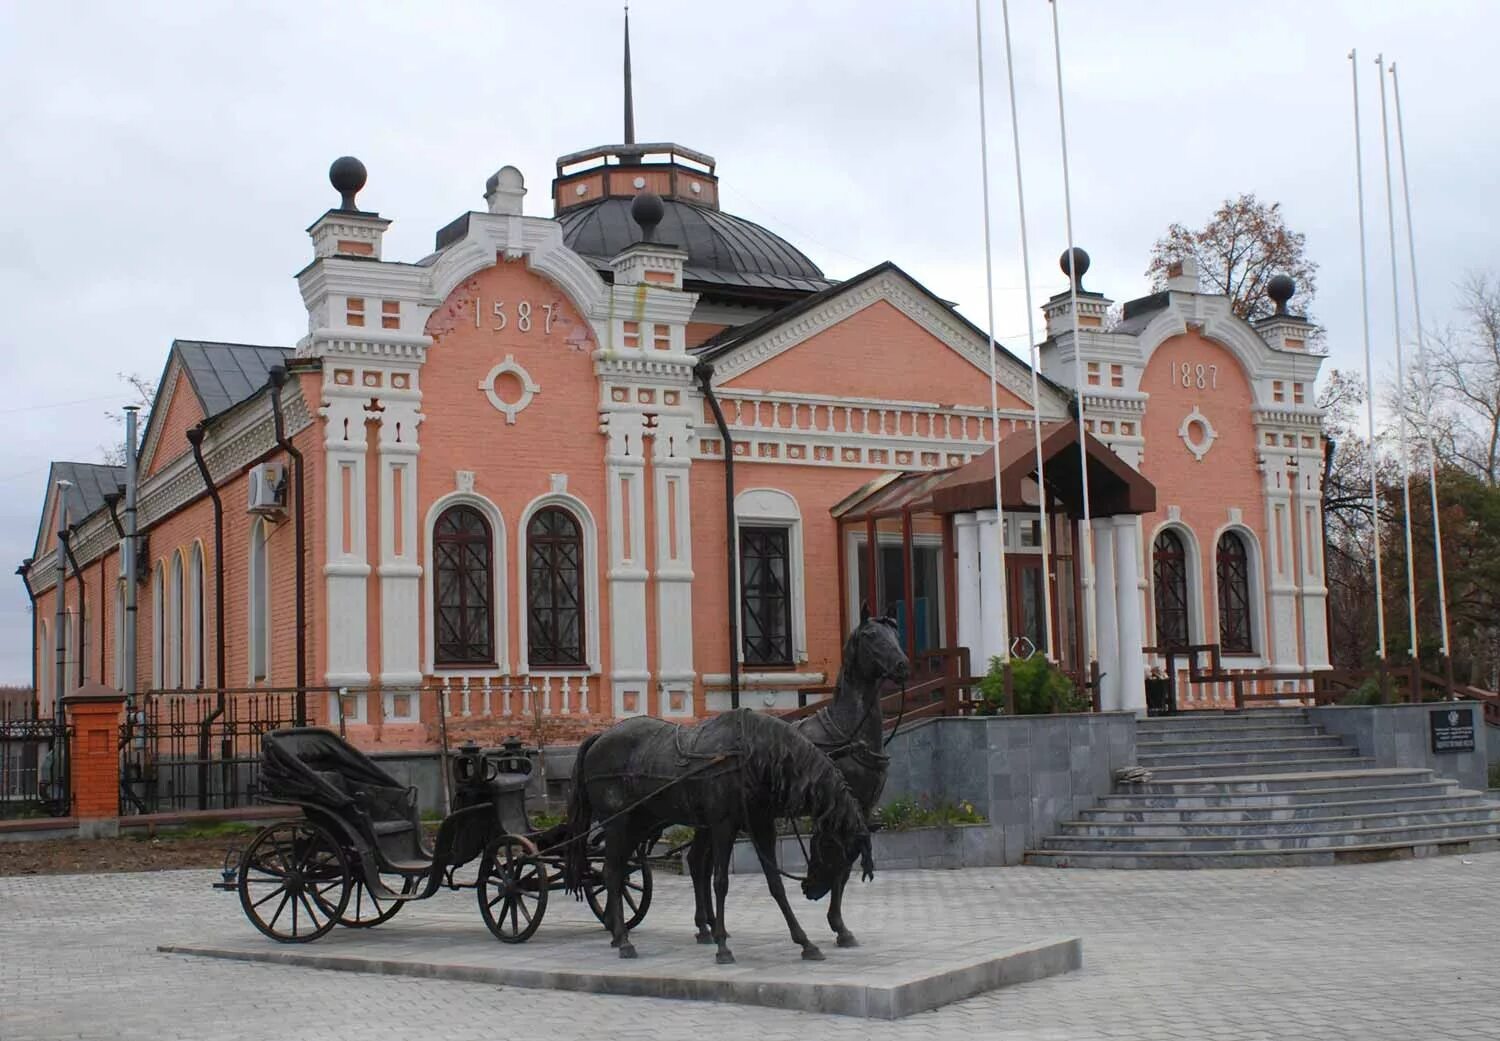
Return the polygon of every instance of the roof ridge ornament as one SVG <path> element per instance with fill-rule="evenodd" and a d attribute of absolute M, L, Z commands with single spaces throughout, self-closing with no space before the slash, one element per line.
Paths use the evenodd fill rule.
<path fill-rule="evenodd" d="M 635 145 L 635 129 L 634 124 L 629 25 L 629 2 L 624 4 L 624 57 L 623 62 L 624 84 L 624 145 Z"/>

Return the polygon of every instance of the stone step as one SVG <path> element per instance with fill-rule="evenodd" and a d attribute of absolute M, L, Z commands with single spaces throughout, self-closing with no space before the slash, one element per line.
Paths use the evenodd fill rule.
<path fill-rule="evenodd" d="M 1286 762 L 1357 757 L 1357 750 L 1334 739 L 1332 743 L 1317 745 L 1288 747 L 1281 745 L 1269 748 L 1207 751 L 1137 752 L 1137 764 L 1155 771 L 1159 768 L 1196 765 L 1213 766 L 1242 764 L 1249 768 L 1245 772 L 1252 772 L 1263 763 Z"/>
<path fill-rule="evenodd" d="M 1328 754 L 1320 756 L 1298 757 L 1262 760 L 1251 763 L 1238 759 L 1226 762 L 1192 763 L 1181 765 L 1154 765 L 1147 763 L 1139 764 L 1151 770 L 1152 780 L 1144 783 L 1171 782 L 1185 780 L 1212 780 L 1220 778 L 1255 779 L 1306 772 L 1321 773 L 1372 768 L 1377 764 L 1373 757 L 1357 757 L 1350 748 L 1347 755 Z"/>
<path fill-rule="evenodd" d="M 1320 729 L 1308 727 L 1310 732 L 1291 735 L 1266 735 L 1242 736 L 1206 735 L 1183 738 L 1175 736 L 1163 739 L 1137 740 L 1137 754 L 1188 753 L 1200 751 L 1225 751 L 1244 750 L 1248 751 L 1279 748 L 1330 747 L 1342 747 L 1343 738 L 1314 731 Z"/>
<path fill-rule="evenodd" d="M 1365 844 L 1317 849 L 1240 850 L 1211 853 L 1031 850 L 1024 855 L 1024 863 L 1031 866 L 1074 868 L 1125 869 L 1280 868 L 1373 862 L 1434 856 L 1500 851 L 1500 839 L 1487 834 L 1474 834 L 1413 843 Z"/>
<path fill-rule="evenodd" d="M 1375 831 L 1458 824 L 1471 824 L 1477 827 L 1500 824 L 1500 807 L 1489 808 L 1466 806 L 1409 811 L 1381 811 L 1341 814 L 1325 805 L 1317 807 L 1324 815 L 1282 819 L 1235 819 L 1215 821 L 1159 822 L 1111 822 L 1092 819 L 1062 822 L 1057 835 L 1069 838 L 1117 839 L 1127 844 L 1139 838 L 1206 838 L 1251 836 L 1296 837 L 1313 834 Z"/>
<path fill-rule="evenodd" d="M 1273 774 L 1226 776 L 1167 777 L 1121 785 L 1119 795 L 1186 796 L 1198 795 L 1217 796 L 1352 788 L 1357 787 L 1441 783 L 1428 768 L 1364 768 L 1365 760 L 1345 760 L 1355 768 Z"/>
<path fill-rule="evenodd" d="M 1165 836 L 1134 836 L 1127 838 L 1080 836 L 1060 834 L 1047 837 L 1041 845 L 1044 850 L 1090 850 L 1124 852 L 1152 852 L 1212 853 L 1239 850 L 1319 849 L 1364 845 L 1410 845 L 1465 836 L 1481 836 L 1500 839 L 1500 820 L 1485 820 L 1355 830 L 1308 832 L 1291 835 L 1264 835 L 1240 833 L 1200 837 Z"/>
<path fill-rule="evenodd" d="M 1153 800 L 1164 805 L 1116 803 L 1080 811 L 1079 823 L 1115 824 L 1136 823 L 1149 825 L 1183 823 L 1188 824 L 1245 821 L 1298 821 L 1345 814 L 1412 813 L 1466 809 L 1500 808 L 1500 803 L 1489 802 L 1481 793 L 1458 790 L 1448 793 L 1402 796 L 1395 787 L 1388 789 L 1346 789 L 1343 793 L 1362 795 L 1374 792 L 1397 792 L 1395 796 L 1333 799 L 1323 796 L 1289 804 L 1277 798 L 1262 795 L 1230 797 L 1220 806 L 1181 806 L 1181 799 Z M 1200 804 L 1204 797 L 1185 797 Z M 1426 786 L 1408 786 L 1425 790 Z"/>
<path fill-rule="evenodd" d="M 1208 712 L 1193 712 L 1172 716 L 1150 717 L 1138 720 L 1137 728 L 1139 733 L 1150 733 L 1166 731 L 1209 728 L 1264 727 L 1296 725 L 1310 725 L 1306 709 L 1297 709 Z"/>

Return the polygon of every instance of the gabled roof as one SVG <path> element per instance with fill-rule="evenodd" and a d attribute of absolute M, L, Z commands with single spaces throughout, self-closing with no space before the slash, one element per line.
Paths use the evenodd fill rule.
<path fill-rule="evenodd" d="M 279 364 L 284 364 L 294 356 L 294 349 L 284 347 L 201 341 L 176 340 L 172 349 L 179 354 L 205 416 L 211 418 L 248 399 L 267 385 L 270 369 Z"/>
<path fill-rule="evenodd" d="M 939 297 L 893 262 L 886 261 L 844 281 L 812 294 L 749 323 L 724 329 L 690 351 L 705 360 L 713 361 L 838 297 L 886 273 L 894 273 L 973 333 L 976 338 L 987 341 L 988 334 L 961 314 L 951 302 Z M 1030 378 L 1031 369 L 1028 363 L 1015 356 L 997 340 L 995 344 L 999 362 Z M 1072 391 L 1055 383 L 1039 373 L 1039 383 L 1066 398 L 1072 398 Z"/>
<path fill-rule="evenodd" d="M 185 373 L 204 418 L 210 420 L 253 397 L 267 386 L 270 368 L 289 362 L 296 354 L 293 348 L 208 341 L 174 340 L 141 438 L 140 466 L 146 473 L 158 447 L 156 443 L 159 425 L 165 420 L 179 369 Z"/>
<path fill-rule="evenodd" d="M 70 461 L 54 461 L 50 464 L 42 513 L 35 544 L 36 552 L 40 552 L 46 540 L 47 526 L 57 514 L 56 505 L 57 481 L 66 480 L 71 485 L 67 493 L 67 507 L 69 524 L 76 524 L 106 506 L 106 497 L 123 489 L 125 477 L 124 466 Z"/>

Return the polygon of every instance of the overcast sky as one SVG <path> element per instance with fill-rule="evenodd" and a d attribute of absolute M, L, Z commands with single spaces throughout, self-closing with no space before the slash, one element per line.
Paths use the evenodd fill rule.
<path fill-rule="evenodd" d="M 481 208 L 485 177 L 508 162 L 528 178 L 527 213 L 545 216 L 556 156 L 621 138 L 620 5 L 614 2 L 236 3 L 48 3 L 0 0 L 0 383 L 9 435 L 0 445 L 0 560 L 8 570 L 32 552 L 48 459 L 95 460 L 120 433 L 104 412 L 129 398 L 117 372 L 158 376 L 173 337 L 293 345 L 307 322 L 292 276 L 312 255 L 303 229 L 337 200 L 325 178 L 331 159 L 353 153 L 370 169 L 361 204 L 396 221 L 384 239 L 387 259 L 415 259 L 430 251 L 434 231 L 465 210 Z M 1280 203 L 1321 267 L 1315 317 L 1327 327 L 1333 367 L 1359 367 L 1362 353 L 1348 48 L 1360 47 L 1375 345 L 1389 359 L 1392 329 L 1375 54 L 1383 48 L 1401 70 L 1425 318 L 1433 325 L 1451 314 L 1455 284 L 1468 270 L 1497 269 L 1493 202 L 1500 159 L 1500 78 L 1492 74 L 1500 4 L 1452 2 L 1064 0 L 1061 8 L 1076 239 L 1094 258 L 1087 285 L 1122 301 L 1144 293 L 1149 246 L 1171 221 L 1200 225 L 1223 198 L 1246 190 Z M 837 278 L 892 259 L 982 325 L 985 315 L 973 5 L 969 1 L 637 0 L 631 12 L 638 139 L 677 142 L 718 158 L 723 207 L 784 235 Z M 1065 242 L 1048 3 L 1014 0 L 1013 25 L 1036 299 L 1063 288 L 1055 260 Z M 1017 351 L 1026 337 L 999 4 L 985 0 L 997 331 Z M 0 681 L 29 681 L 29 618 L 21 583 L 7 577 L 0 590 Z"/>

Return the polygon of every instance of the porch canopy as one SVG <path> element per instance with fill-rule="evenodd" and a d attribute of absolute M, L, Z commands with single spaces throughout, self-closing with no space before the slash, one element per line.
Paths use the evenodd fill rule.
<path fill-rule="evenodd" d="M 1091 517 L 1150 514 L 1157 508 L 1154 484 L 1091 434 L 1085 434 Z M 1083 512 L 1077 422 L 1042 423 L 1043 481 L 1051 497 L 1065 507 L 1071 517 L 1081 517 Z M 994 448 L 952 471 L 925 491 L 932 512 L 940 515 L 996 509 Z M 1020 510 L 1037 508 L 1036 473 L 1036 440 L 1029 427 L 1005 435 L 998 446 L 1002 508 Z"/>

